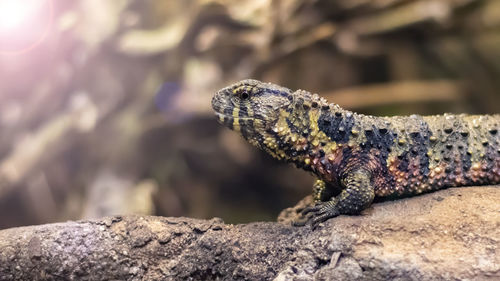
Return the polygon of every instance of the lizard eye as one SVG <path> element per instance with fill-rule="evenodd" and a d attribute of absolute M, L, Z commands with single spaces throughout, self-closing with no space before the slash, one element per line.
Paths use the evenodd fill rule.
<path fill-rule="evenodd" d="M 241 99 L 246 100 L 249 98 L 249 94 L 247 92 L 243 92 L 241 95 Z"/>

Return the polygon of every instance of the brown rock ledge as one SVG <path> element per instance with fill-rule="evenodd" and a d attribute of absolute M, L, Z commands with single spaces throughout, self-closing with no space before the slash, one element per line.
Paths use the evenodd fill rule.
<path fill-rule="evenodd" d="M 273 280 L 383 280 L 500 280 L 500 189 L 496 187 L 470 187 L 449 189 L 416 197 L 376 204 L 359 216 L 342 216 L 329 220 L 313 231 L 308 227 L 296 228 L 282 223 L 264 222 L 236 225 L 225 225 L 220 219 L 204 220 L 181 218 L 127 216 L 123 217 L 110 217 L 97 220 L 70 222 L 15 228 L 0 231 L 0 280 Z M 294 213 L 292 208 L 281 215 L 281 222 Z"/>

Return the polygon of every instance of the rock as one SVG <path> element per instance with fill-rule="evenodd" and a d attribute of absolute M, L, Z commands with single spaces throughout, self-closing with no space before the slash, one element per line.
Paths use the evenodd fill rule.
<path fill-rule="evenodd" d="M 68 279 L 89 280 L 113 279 L 130 280 L 368 280 L 498 280 L 500 276 L 500 190 L 496 187 L 471 187 L 445 190 L 411 198 L 375 204 L 359 216 L 341 216 L 327 221 L 313 231 L 308 227 L 292 227 L 284 223 L 261 222 L 237 225 L 226 225 L 221 219 L 204 220 L 139 216 L 111 217 L 102 219 L 15 228 L 0 231 L 0 280 L 64 280 Z M 300 206 L 282 212 L 280 221 L 290 221 Z"/>

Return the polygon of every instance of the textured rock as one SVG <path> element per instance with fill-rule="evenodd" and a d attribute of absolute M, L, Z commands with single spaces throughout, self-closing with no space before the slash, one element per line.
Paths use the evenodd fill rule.
<path fill-rule="evenodd" d="M 237 225 L 226 225 L 220 219 L 200 220 L 185 218 L 140 217 L 136 216 L 103 218 L 99 220 L 72 222 L 0 230 L 0 280 L 97 280 L 108 279 L 131 280 L 267 280 L 275 278 L 279 280 L 384 280 L 389 278 L 399 280 L 498 280 L 500 276 L 500 189 L 493 187 L 475 187 L 445 190 L 413 198 L 375 204 L 360 216 L 341 216 L 327 221 L 313 231 L 309 227 L 295 228 L 283 223 L 256 223 Z M 282 213 L 280 220 L 287 221 L 296 214 L 295 208 Z"/>

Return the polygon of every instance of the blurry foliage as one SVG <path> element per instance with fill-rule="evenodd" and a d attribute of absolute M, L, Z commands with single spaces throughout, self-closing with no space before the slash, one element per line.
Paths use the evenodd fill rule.
<path fill-rule="evenodd" d="M 215 90 L 242 78 L 254 78 L 321 93 L 331 101 L 357 111 L 381 115 L 392 114 L 459 112 L 486 113 L 500 112 L 500 1 L 474 0 L 304 0 L 238 0 L 188 0 L 184 1 L 122 0 L 111 1 L 91 0 L 66 1 L 58 0 L 54 2 L 54 16 L 50 32 L 41 45 L 23 54 L 0 56 L 0 228 L 11 226 L 113 214 L 136 213 L 176 216 L 181 215 L 205 218 L 220 216 L 230 223 L 261 219 L 272 220 L 279 211 L 309 193 L 311 177 L 284 164 L 280 164 L 248 145 L 234 133 L 217 125 L 211 113 L 210 99 Z"/>

